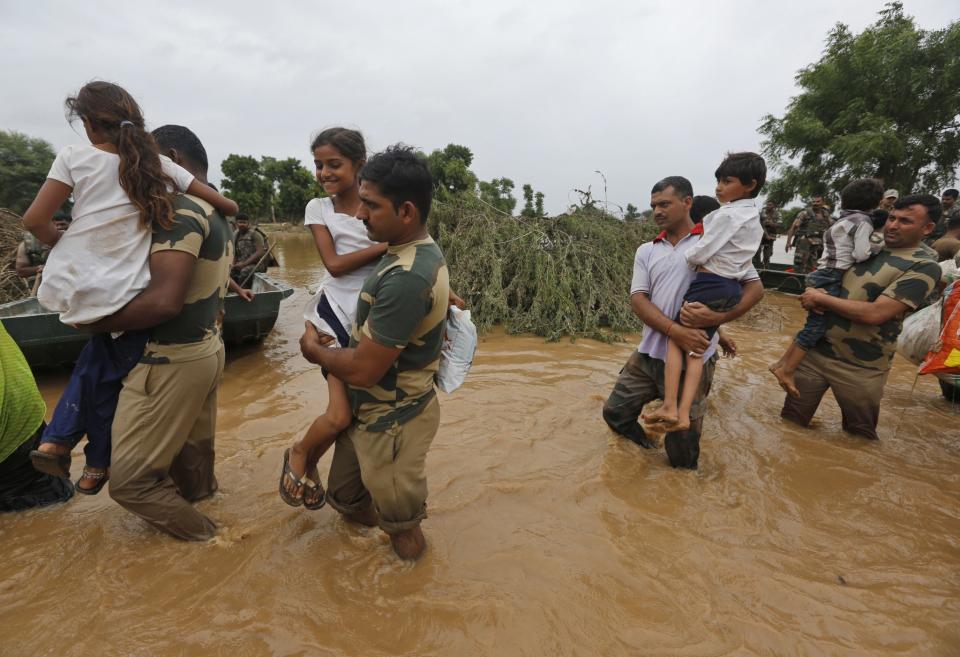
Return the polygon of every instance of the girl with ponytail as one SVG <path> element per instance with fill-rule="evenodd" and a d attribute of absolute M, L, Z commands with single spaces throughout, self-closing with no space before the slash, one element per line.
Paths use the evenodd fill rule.
<path fill-rule="evenodd" d="M 94 80 L 64 102 L 69 120 L 81 119 L 90 144 L 67 146 L 57 155 L 46 180 L 23 218 L 25 228 L 43 243 L 53 246 L 43 272 L 37 298 L 45 308 L 60 313 L 60 321 L 73 325 L 89 324 L 115 313 L 146 288 L 149 281 L 149 258 L 152 228 L 173 226 L 172 192 L 179 191 L 198 197 L 226 215 L 236 214 L 239 207 L 161 154 L 151 134 L 147 132 L 140 107 L 129 93 L 116 84 Z M 87 466 L 76 488 L 80 493 L 96 494 L 106 481 L 110 450 L 110 429 L 123 377 L 140 360 L 148 335 L 145 330 L 118 335 L 94 334 L 84 349 L 33 460 L 37 469 L 69 477 L 70 449 L 87 434 Z M 72 194 L 74 200 L 72 225 L 62 234 L 52 224 L 53 215 Z"/>

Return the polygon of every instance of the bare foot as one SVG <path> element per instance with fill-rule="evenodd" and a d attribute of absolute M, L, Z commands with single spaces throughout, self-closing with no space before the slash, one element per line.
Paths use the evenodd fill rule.
<path fill-rule="evenodd" d="M 677 411 L 662 407 L 651 413 L 641 415 L 644 422 L 651 425 L 656 424 L 666 424 L 671 425 L 676 424 L 678 417 Z"/>
<path fill-rule="evenodd" d="M 677 421 L 673 423 L 667 425 L 667 432 L 675 432 L 686 431 L 690 426 L 690 419 L 688 414 L 686 417 L 678 417 Z"/>
<path fill-rule="evenodd" d="M 301 480 L 307 468 L 308 450 L 304 449 L 302 441 L 298 441 L 294 442 L 289 451 L 289 468 L 297 480 Z M 283 486 L 292 498 L 299 500 L 303 498 L 303 487 L 302 483 L 297 483 L 292 477 L 284 477 L 283 482 Z"/>
<path fill-rule="evenodd" d="M 785 370 L 777 364 L 770 366 L 769 370 L 776 378 L 780 386 L 787 394 L 796 398 L 800 397 L 799 389 L 797 389 L 793 373 Z"/>
<path fill-rule="evenodd" d="M 412 529 L 396 534 L 391 534 L 390 537 L 392 547 L 397 556 L 405 560 L 414 560 L 418 559 L 426 548 L 426 541 L 419 525 Z"/>

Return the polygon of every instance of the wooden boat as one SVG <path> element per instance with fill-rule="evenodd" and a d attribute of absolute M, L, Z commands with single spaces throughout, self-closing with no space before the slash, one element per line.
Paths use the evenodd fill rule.
<path fill-rule="evenodd" d="M 758 273 L 766 290 L 778 291 L 783 293 L 799 295 L 804 291 L 805 285 L 806 275 L 792 272 L 792 265 L 781 264 L 777 263 L 770 263 L 770 269 L 758 269 Z"/>
<path fill-rule="evenodd" d="M 58 315 L 43 308 L 35 297 L 0 305 L 0 320 L 8 332 L 21 349 L 31 367 L 42 368 L 55 367 L 73 363 L 89 337 L 87 334 L 59 322 Z M 228 347 L 262 341 L 273 327 L 278 316 L 281 301 L 293 294 L 293 288 L 258 272 L 254 277 L 252 287 L 255 297 L 248 303 L 232 293 L 226 297 L 223 329 L 223 340 Z"/>

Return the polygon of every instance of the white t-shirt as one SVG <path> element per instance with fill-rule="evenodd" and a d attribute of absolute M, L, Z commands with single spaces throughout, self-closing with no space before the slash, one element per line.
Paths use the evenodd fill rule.
<path fill-rule="evenodd" d="M 355 252 L 378 244 L 369 238 L 364 223 L 351 215 L 335 212 L 332 198 L 315 198 L 308 203 L 305 210 L 305 225 L 323 225 L 328 229 L 333 239 L 335 250 L 339 256 Z M 326 271 L 320 290 L 325 296 L 349 335 L 356 316 L 359 293 L 366 278 L 375 268 L 377 263 L 374 261 L 349 273 L 336 277 Z"/>
<path fill-rule="evenodd" d="M 686 261 L 692 267 L 702 266 L 712 273 L 722 277 L 741 281 L 752 269 L 751 262 L 761 243 L 763 232 L 755 199 L 748 198 L 734 201 L 724 205 L 707 215 L 702 221 L 704 234 L 687 254 Z"/>
<path fill-rule="evenodd" d="M 60 313 L 61 321 L 68 324 L 84 324 L 93 322 L 116 312 L 143 290 L 149 282 L 150 231 L 141 227 L 139 213 L 119 183 L 119 156 L 88 145 L 65 147 L 57 156 L 47 177 L 73 187 L 73 222 L 50 252 L 42 274 L 37 300 L 47 309 Z M 162 170 L 173 179 L 178 191 L 186 191 L 195 177 L 168 158 L 161 156 Z"/>

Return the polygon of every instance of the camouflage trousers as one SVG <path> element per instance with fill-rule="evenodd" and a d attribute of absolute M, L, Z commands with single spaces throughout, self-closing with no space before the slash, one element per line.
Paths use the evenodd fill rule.
<path fill-rule="evenodd" d="M 795 244 L 794 267 L 794 272 L 806 274 L 816 269 L 817 263 L 822 255 L 823 245 L 821 241 L 812 242 L 809 238 L 803 237 L 799 237 Z"/>
<path fill-rule="evenodd" d="M 635 351 L 624 366 L 603 408 L 603 418 L 610 428 L 619 434 L 645 447 L 649 445 L 646 434 L 637 422 L 642 410 L 649 402 L 664 398 L 664 377 L 665 363 L 648 355 Z M 690 430 L 668 433 L 663 440 L 671 466 L 696 469 L 699 455 L 699 441 L 702 428 L 702 419 L 706 410 L 706 399 L 710 390 L 715 371 L 716 355 L 704 363 L 701 381 L 690 411 L 691 425 Z M 682 390 L 683 380 L 681 376 L 680 389 Z"/>
<path fill-rule="evenodd" d="M 773 242 L 762 242 L 758 250 L 753 259 L 753 264 L 756 269 L 769 269 L 770 262 L 773 252 Z"/>

